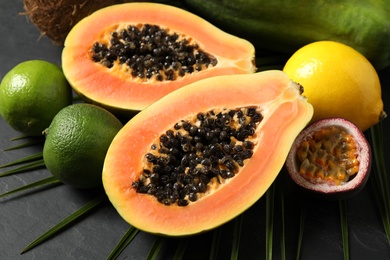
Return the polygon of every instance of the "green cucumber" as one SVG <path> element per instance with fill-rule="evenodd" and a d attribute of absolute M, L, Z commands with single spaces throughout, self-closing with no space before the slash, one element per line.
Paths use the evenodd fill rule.
<path fill-rule="evenodd" d="M 323 40 L 331 40 L 341 42 L 354 48 L 366 56 L 377 69 L 381 69 L 390 65 L 390 0 L 384 0 L 271 0 L 183 0 L 189 10 L 201 16 L 226 31 L 251 41 L 255 46 L 257 50 L 267 50 L 291 54 L 301 47 L 311 42 Z"/>

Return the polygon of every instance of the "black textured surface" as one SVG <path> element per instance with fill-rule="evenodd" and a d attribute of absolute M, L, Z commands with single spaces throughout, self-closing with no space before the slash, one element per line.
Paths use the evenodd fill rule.
<path fill-rule="evenodd" d="M 109 204 L 104 205 L 82 220 L 44 243 L 22 255 L 19 254 L 23 248 L 44 232 L 74 211 L 94 196 L 63 185 L 41 190 L 36 190 L 0 199 L 0 260 L 35 259 L 105 259 L 129 227 Z M 61 65 L 61 48 L 52 44 L 46 37 L 42 36 L 30 21 L 23 14 L 22 0 L 4 1 L 0 2 L 0 79 L 9 70 L 20 62 L 31 59 L 42 59 Z M 390 259 L 390 250 L 370 186 L 367 186 L 360 194 L 347 201 L 351 259 Z M 338 202 L 325 202 L 309 198 L 302 249 L 302 259 L 343 259 L 343 253 L 339 215 Z M 265 200 L 264 198 L 243 214 L 243 224 L 239 259 L 265 259 Z M 295 259 L 300 208 L 299 198 L 293 193 L 287 190 L 285 223 L 286 227 L 286 249 L 287 259 Z M 11 142 L 10 139 L 21 135 L 12 129 L 0 118 L 0 165 L 42 150 L 39 146 L 5 152 L 1 150 L 21 142 L 15 141 Z M 146 259 L 156 236 L 140 232 L 118 259 Z M 51 175 L 46 169 L 34 171 L 0 178 L 0 194 Z M 185 259 L 208 259 L 213 233 L 209 232 L 190 238 Z M 230 259 L 230 254 L 234 221 L 222 226 L 222 236 L 217 259 Z M 390 93 L 390 69 L 380 72 L 382 84 L 385 107 L 389 111 Z M 275 212 L 274 259 L 280 259 L 280 215 Z M 158 259 L 172 259 L 178 239 L 171 238 L 162 250 Z M 390 149 L 390 118 L 384 121 L 385 155 L 389 159 Z"/>

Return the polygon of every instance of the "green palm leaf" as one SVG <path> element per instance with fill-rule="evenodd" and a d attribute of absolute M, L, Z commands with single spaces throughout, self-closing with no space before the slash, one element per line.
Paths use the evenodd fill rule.
<path fill-rule="evenodd" d="M 32 162 L 26 165 L 10 170 L 7 171 L 0 174 L 0 177 L 8 176 L 8 175 L 20 173 L 34 170 L 38 169 L 42 169 L 46 167 L 46 166 L 43 159 L 41 159 Z"/>
<path fill-rule="evenodd" d="M 386 170 L 385 164 L 383 142 L 383 135 L 382 122 L 381 122 L 370 128 L 368 136 L 372 149 L 373 156 L 374 162 L 374 166 L 370 175 L 370 181 L 372 185 L 373 189 L 374 195 L 376 199 L 381 216 L 383 225 L 387 236 L 388 241 L 390 244 L 390 192 L 389 181 Z"/>
<path fill-rule="evenodd" d="M 152 246 L 151 251 L 150 249 L 149 253 L 147 257 L 147 260 L 152 260 L 156 259 L 161 248 L 162 248 L 166 241 L 166 239 L 165 237 L 157 236 L 156 240 L 155 241 Z"/>
<path fill-rule="evenodd" d="M 348 228 L 347 209 L 347 201 L 345 200 L 340 200 L 339 203 L 340 216 L 341 224 L 342 237 L 344 253 L 344 260 L 349 260 L 349 241 Z"/>
<path fill-rule="evenodd" d="M 222 227 L 219 227 L 215 229 L 214 228 L 213 232 L 211 248 L 210 253 L 209 260 L 215 260 L 217 259 L 218 251 L 219 246 L 221 237 L 222 229 Z"/>
<path fill-rule="evenodd" d="M 174 260 L 179 260 L 183 259 L 184 254 L 187 247 L 188 243 L 190 239 L 190 236 L 186 236 L 188 237 L 181 238 L 178 245 L 174 256 Z"/>
<path fill-rule="evenodd" d="M 61 184 L 61 182 L 56 178 L 52 176 L 35 182 L 21 187 L 15 189 L 8 192 L 4 193 L 0 195 L 0 198 L 23 191 L 30 189 L 47 185 L 56 184 Z"/>
<path fill-rule="evenodd" d="M 25 157 L 11 162 L 9 163 L 4 164 L 0 166 L 0 168 L 4 168 L 21 164 L 29 162 L 38 160 L 43 159 L 43 152 L 38 152 L 38 153 L 31 155 Z"/>
<path fill-rule="evenodd" d="M 27 147 L 32 146 L 38 144 L 42 144 L 44 141 L 44 139 L 34 139 L 34 140 L 21 144 L 11 147 L 5 149 L 2 151 L 9 151 L 18 149 Z"/>
<path fill-rule="evenodd" d="M 239 247 L 241 234 L 241 230 L 244 216 L 244 214 L 242 214 L 234 219 L 234 226 L 233 241 L 231 255 L 231 260 L 236 260 L 238 259 L 239 251 Z"/>
<path fill-rule="evenodd" d="M 302 243 L 303 239 L 304 228 L 306 215 L 306 206 L 305 199 L 303 199 L 301 203 L 300 219 L 299 226 L 298 240 L 297 247 L 297 251 L 296 260 L 299 260 L 301 256 Z"/>
<path fill-rule="evenodd" d="M 76 211 L 57 224 L 55 225 L 24 248 L 21 252 L 21 254 L 22 254 L 30 250 L 48 239 L 52 237 L 76 221 L 106 200 L 106 196 L 101 195 L 87 203 Z"/>
<path fill-rule="evenodd" d="M 280 189 L 280 193 L 281 211 L 281 232 L 280 237 L 281 255 L 281 259 L 284 260 L 286 259 L 285 244 L 285 207 L 284 209 L 285 203 L 284 198 L 284 194 L 282 189 Z"/>
<path fill-rule="evenodd" d="M 113 260 L 117 258 L 120 254 L 131 242 L 136 236 L 139 232 L 139 230 L 133 227 L 130 227 L 119 242 L 114 249 L 107 258 L 107 260 Z"/>
<path fill-rule="evenodd" d="M 266 259 L 268 260 L 272 260 L 273 242 L 273 235 L 274 217 L 274 213 L 275 193 L 275 183 L 273 183 L 266 193 Z"/>

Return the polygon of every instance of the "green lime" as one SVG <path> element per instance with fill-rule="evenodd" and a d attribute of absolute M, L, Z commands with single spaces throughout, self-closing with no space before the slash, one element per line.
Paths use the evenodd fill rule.
<path fill-rule="evenodd" d="M 46 167 L 52 174 L 65 184 L 78 188 L 94 188 L 102 185 L 102 169 L 107 150 L 117 132 L 123 127 L 122 123 L 112 114 L 106 110 L 95 105 L 83 103 L 68 106 L 64 108 L 56 115 L 48 128 L 44 131 L 45 137 L 45 141 L 43 151 L 43 156 Z"/>
<path fill-rule="evenodd" d="M 4 120 L 13 128 L 18 131 L 27 135 L 36 136 L 41 135 L 43 130 L 49 126 L 54 116 L 64 107 L 72 104 L 72 91 L 62 71 L 59 67 L 52 63 L 40 60 L 30 60 L 18 64 L 3 77 L 0 87 L 0 113 Z"/>

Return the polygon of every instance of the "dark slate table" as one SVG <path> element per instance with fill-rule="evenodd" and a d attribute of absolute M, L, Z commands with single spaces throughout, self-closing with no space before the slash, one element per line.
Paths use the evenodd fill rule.
<path fill-rule="evenodd" d="M 120 217 L 109 203 L 103 205 L 84 218 L 49 240 L 24 254 L 20 255 L 22 249 L 40 235 L 93 198 L 94 195 L 63 185 L 42 189 L 37 189 L 0 199 L 0 259 L 5 260 L 30 259 L 105 259 L 130 226 Z M 31 22 L 23 14 L 22 0 L 0 1 L 0 79 L 14 66 L 20 62 L 31 59 L 42 59 L 61 65 L 61 48 L 52 44 L 50 40 L 40 34 Z M 371 188 L 367 186 L 360 194 L 347 201 L 350 248 L 351 259 L 390 259 L 390 250 Z M 301 255 L 303 259 L 343 259 L 343 254 L 338 203 L 309 199 L 306 211 L 304 237 Z M 239 259 L 265 259 L 265 199 L 263 198 L 243 215 L 240 250 Z M 292 194 L 288 194 L 285 211 L 286 251 L 287 259 L 294 259 L 297 246 L 297 233 L 299 221 L 300 201 Z M 20 136 L 0 118 L 0 165 L 5 163 L 41 151 L 41 145 L 5 152 L 3 149 L 23 142 L 9 139 Z M 29 183 L 51 176 L 47 169 L 38 170 L 0 178 L 0 194 Z M 131 244 L 124 251 L 118 259 L 145 259 L 157 236 L 140 232 Z M 185 259 L 208 259 L 213 233 L 212 231 L 189 238 Z M 234 222 L 230 222 L 221 227 L 221 238 L 217 259 L 229 259 L 230 255 Z M 390 113 L 390 68 L 380 72 L 383 88 L 385 106 Z M 172 259 L 179 239 L 170 238 L 162 249 L 157 259 Z M 280 259 L 280 215 L 275 213 L 274 253 L 275 259 Z M 390 151 L 390 118 L 384 121 L 385 156 L 389 159 Z M 280 200 L 276 204 L 277 211 Z"/>

